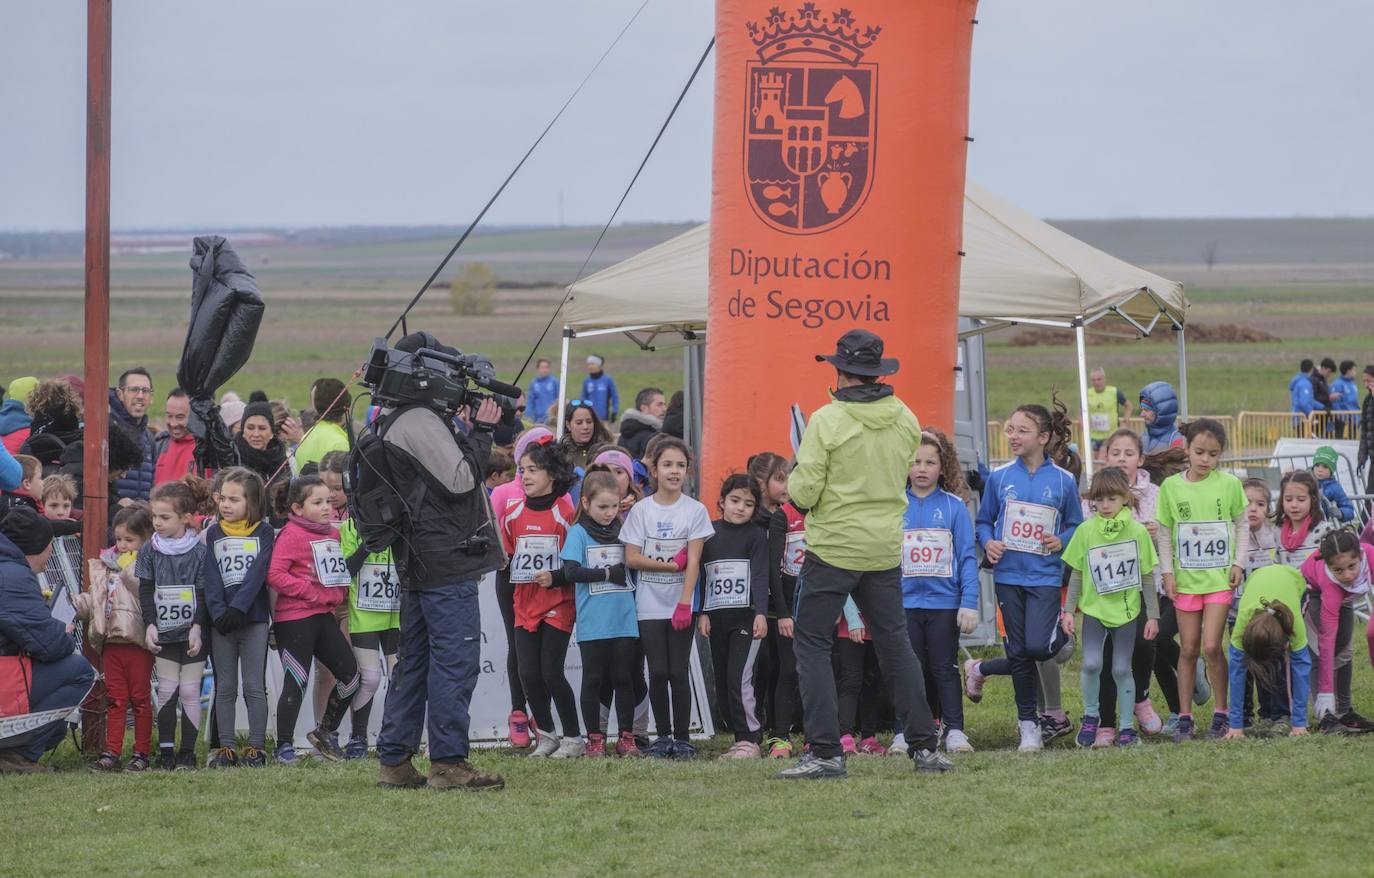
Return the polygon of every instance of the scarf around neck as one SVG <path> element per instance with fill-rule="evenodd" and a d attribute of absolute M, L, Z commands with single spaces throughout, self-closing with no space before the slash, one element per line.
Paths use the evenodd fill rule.
<path fill-rule="evenodd" d="M 288 519 L 289 523 L 295 524 L 308 532 L 321 535 L 336 536 L 337 532 L 333 524 L 329 523 L 318 523 L 307 519 L 292 512 Z"/>
<path fill-rule="evenodd" d="M 1348 594 L 1357 595 L 1364 594 L 1370 590 L 1371 584 L 1371 573 L 1368 558 L 1361 545 L 1361 568 L 1357 577 L 1351 584 L 1346 584 L 1337 579 L 1329 566 L 1325 569 L 1328 577 L 1339 587 Z"/>
<path fill-rule="evenodd" d="M 1312 521 L 1310 517 L 1304 520 L 1300 528 L 1294 528 L 1290 519 L 1285 517 L 1281 525 L 1280 534 L 1280 542 L 1285 551 L 1295 551 L 1302 547 L 1311 528 Z"/>
<path fill-rule="evenodd" d="M 164 537 L 157 533 L 153 534 L 151 541 L 154 548 L 159 552 L 165 555 L 175 556 L 185 554 L 193 549 L 199 542 L 199 535 L 188 529 L 180 538 L 170 539 Z"/>

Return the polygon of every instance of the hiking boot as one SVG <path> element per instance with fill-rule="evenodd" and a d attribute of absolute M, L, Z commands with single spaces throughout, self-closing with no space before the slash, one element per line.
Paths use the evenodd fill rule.
<path fill-rule="evenodd" d="M 345 760 L 354 760 L 367 758 L 369 750 L 367 740 L 355 738 L 350 740 L 343 750 Z"/>
<path fill-rule="evenodd" d="M 1193 700 L 1194 705 L 1201 706 L 1211 699 L 1211 688 L 1206 675 L 1206 668 L 1204 660 L 1199 657 L 1195 673 Z"/>
<path fill-rule="evenodd" d="M 1175 743 L 1181 743 L 1192 738 L 1195 730 L 1193 716 L 1180 716 L 1173 733 L 1172 738 Z"/>
<path fill-rule="evenodd" d="M 1122 729 L 1115 743 L 1119 747 L 1129 747 L 1141 745 L 1142 741 L 1135 729 Z"/>
<path fill-rule="evenodd" d="M 176 754 L 171 748 L 160 748 L 156 766 L 160 770 L 171 771 L 176 768 Z"/>
<path fill-rule="evenodd" d="M 557 749 L 551 754 L 550 758 L 557 759 L 573 759 L 584 756 L 587 744 L 581 735 L 562 737 Z"/>
<path fill-rule="evenodd" d="M 127 773 L 139 773 L 148 771 L 151 767 L 150 759 L 146 754 L 135 752 L 127 764 L 125 764 L 123 771 Z"/>
<path fill-rule="evenodd" d="M 672 738 L 663 736 L 654 739 L 647 751 L 647 755 L 652 758 L 665 759 L 669 759 L 673 758 L 674 747 Z"/>
<path fill-rule="evenodd" d="M 964 731 L 960 729 L 951 729 L 947 734 L 945 740 L 945 749 L 947 753 L 974 753 L 974 749 Z"/>
<path fill-rule="evenodd" d="M 841 736 L 840 741 L 842 753 L 845 757 L 857 755 L 858 751 L 854 738 L 852 734 L 846 734 Z"/>
<path fill-rule="evenodd" d="M 46 774 L 54 771 L 51 767 L 26 758 L 11 750 L 9 751 L 0 751 L 0 774 Z"/>
<path fill-rule="evenodd" d="M 224 747 L 212 750 L 207 767 L 212 769 L 233 767 L 238 765 L 238 758 L 236 752 L 231 748 Z"/>
<path fill-rule="evenodd" d="M 1339 718 L 1339 722 L 1350 732 L 1356 734 L 1361 734 L 1374 731 L 1374 722 L 1370 721 L 1359 714 L 1352 709 Z"/>
<path fill-rule="evenodd" d="M 774 737 L 768 740 L 765 745 L 768 749 L 768 758 L 779 759 L 790 759 L 793 755 L 793 749 L 791 741 L 787 739 Z"/>
<path fill-rule="evenodd" d="M 528 717 L 523 711 L 515 710 L 508 715 L 508 733 L 510 745 L 515 748 L 520 749 L 529 747 L 531 742 L 530 726 Z"/>
<path fill-rule="evenodd" d="M 1324 734 L 1338 736 L 1342 736 L 1352 734 L 1350 730 L 1341 723 L 1340 719 L 1331 713 L 1327 713 L 1322 716 L 1318 725 L 1318 731 Z"/>
<path fill-rule="evenodd" d="M 980 660 L 969 659 L 964 665 L 965 676 L 964 685 L 965 694 L 971 702 L 976 703 L 981 702 L 983 686 L 986 678 L 979 670 Z"/>
<path fill-rule="evenodd" d="M 1115 743 L 1117 735 L 1117 731 L 1115 727 L 1107 726 L 1100 726 L 1097 731 L 1090 749 L 1104 749 L 1112 747 Z"/>
<path fill-rule="evenodd" d="M 176 754 L 174 768 L 175 771 L 197 770 L 199 768 L 194 751 L 182 750 Z"/>
<path fill-rule="evenodd" d="M 1048 715 L 1043 715 L 1039 719 L 1043 737 L 1043 743 L 1047 744 L 1061 737 L 1071 734 L 1074 730 L 1074 724 L 1066 716 L 1061 719 Z"/>
<path fill-rule="evenodd" d="M 530 755 L 531 758 L 546 758 L 550 757 L 558 750 L 561 743 L 560 737 L 553 734 L 540 731 L 537 736 L 538 742 L 534 750 Z"/>
<path fill-rule="evenodd" d="M 694 759 L 698 755 L 695 747 L 689 740 L 674 740 L 673 745 L 672 758 L 676 760 L 681 760 L 685 761 Z"/>
<path fill-rule="evenodd" d="M 1023 720 L 1018 722 L 1020 737 L 1018 752 L 1038 752 L 1042 750 L 1044 745 L 1042 725 L 1038 722 L 1033 720 Z"/>
<path fill-rule="evenodd" d="M 592 733 L 587 736 L 586 748 L 583 755 L 587 758 L 606 757 L 605 740 L 604 735 L 599 733 Z"/>
<path fill-rule="evenodd" d="M 322 759 L 332 762 L 343 761 L 345 757 L 337 742 L 337 736 L 327 733 L 322 728 L 316 728 L 307 734 L 307 739 Z"/>
<path fill-rule="evenodd" d="M 923 773 L 942 773 L 953 769 L 954 765 L 948 758 L 935 749 L 919 749 L 912 755 L 915 771 Z"/>
<path fill-rule="evenodd" d="M 110 751 L 105 751 L 100 754 L 99 758 L 90 765 L 90 770 L 94 773 L 107 773 L 118 772 L 122 770 L 122 766 L 119 754 L 114 753 Z"/>
<path fill-rule="evenodd" d="M 265 751 L 259 748 L 250 745 L 244 749 L 243 753 L 240 759 L 240 765 L 248 767 L 258 768 L 265 767 L 267 760 L 267 755 Z"/>
<path fill-rule="evenodd" d="M 746 740 L 742 740 L 734 743 L 719 759 L 723 761 L 741 760 L 759 758 L 761 753 L 758 745 Z"/>
<path fill-rule="evenodd" d="M 619 734 L 618 740 L 615 746 L 615 752 L 617 756 L 631 758 L 641 758 L 645 755 L 639 746 L 637 738 L 631 731 L 624 731 Z"/>
<path fill-rule="evenodd" d="M 859 753 L 865 755 L 884 755 L 886 750 L 878 741 L 875 736 L 870 736 L 863 738 L 859 744 Z"/>
<path fill-rule="evenodd" d="M 1217 712 L 1214 714 L 1212 722 L 1208 732 L 1208 738 L 1211 740 L 1218 740 L 1224 737 L 1230 727 L 1228 714 Z"/>
<path fill-rule="evenodd" d="M 432 762 L 426 784 L 431 789 L 444 791 L 457 789 L 476 792 L 501 790 L 504 786 L 504 779 L 499 775 L 480 772 L 464 760 L 451 763 Z"/>
<path fill-rule="evenodd" d="M 1136 703 L 1133 711 L 1141 732 L 1148 734 L 1159 734 L 1162 730 L 1162 721 L 1149 700 L 1144 700 Z"/>
<path fill-rule="evenodd" d="M 274 761 L 283 765 L 296 765 L 299 760 L 293 744 L 291 743 L 278 744 L 274 754 Z"/>
<path fill-rule="evenodd" d="M 1077 746 L 1081 748 L 1090 748 L 1095 742 L 1100 720 L 1098 716 L 1084 715 L 1081 719 L 1076 741 Z"/>
<path fill-rule="evenodd" d="M 810 752 L 805 752 L 794 765 L 777 773 L 775 779 L 792 780 L 811 780 L 843 778 L 847 776 L 843 757 L 821 758 Z"/>
<path fill-rule="evenodd" d="M 415 769 L 410 759 L 408 758 L 396 766 L 381 765 L 379 771 L 378 786 L 385 789 L 412 789 L 425 786 L 427 782 L 426 777 Z"/>

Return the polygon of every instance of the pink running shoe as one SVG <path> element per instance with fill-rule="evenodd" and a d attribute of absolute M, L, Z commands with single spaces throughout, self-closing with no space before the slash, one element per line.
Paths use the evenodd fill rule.
<path fill-rule="evenodd" d="M 583 756 L 587 758 L 606 757 L 605 740 L 605 736 L 598 733 L 592 733 L 587 736 L 586 746 Z"/>
<path fill-rule="evenodd" d="M 841 736 L 840 741 L 843 755 L 848 756 L 857 755 L 858 751 L 854 739 L 852 735 L 847 734 Z"/>
<path fill-rule="evenodd" d="M 1162 732 L 1163 722 L 1153 707 L 1151 702 L 1147 699 L 1136 704 L 1134 708 L 1134 714 L 1142 732 L 1153 735 Z"/>
<path fill-rule="evenodd" d="M 885 755 L 886 750 L 873 735 L 862 739 L 858 748 L 859 754 L 872 755 Z"/>
<path fill-rule="evenodd" d="M 509 740 L 512 747 L 520 749 L 529 747 L 531 742 L 530 726 L 529 719 L 523 711 L 515 710 L 510 713 L 508 718 Z"/>
<path fill-rule="evenodd" d="M 971 702 L 976 703 L 981 701 L 985 677 L 980 671 L 980 661 L 972 659 L 964 663 L 965 678 L 964 685 L 965 693 Z"/>
<path fill-rule="evenodd" d="M 1093 743 L 1090 749 L 1103 749 L 1112 747 L 1115 743 L 1117 731 L 1115 727 L 1099 726 Z"/>
<path fill-rule="evenodd" d="M 641 758 L 644 754 L 639 749 L 632 731 L 627 730 L 621 732 L 615 747 L 616 756 L 634 758 Z"/>

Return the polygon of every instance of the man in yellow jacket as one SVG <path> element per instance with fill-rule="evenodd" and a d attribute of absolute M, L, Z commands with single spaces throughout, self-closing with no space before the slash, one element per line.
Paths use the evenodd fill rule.
<path fill-rule="evenodd" d="M 883 357 L 884 341 L 875 334 L 858 328 L 840 337 L 834 355 L 815 357 L 834 366 L 838 374 L 831 402 L 814 414 L 803 436 L 788 486 L 792 502 L 806 513 L 807 554 L 798 581 L 794 612 L 794 646 L 804 712 L 804 726 L 810 749 L 795 765 L 779 773 L 781 779 L 820 779 L 846 776 L 837 717 L 837 698 L 831 660 L 834 631 L 847 597 L 853 597 L 876 650 L 883 677 L 892 683 L 896 716 L 906 719 L 904 733 L 917 770 L 940 773 L 954 767 L 938 750 L 938 737 L 926 698 L 921 667 L 908 638 L 902 600 L 900 566 L 906 479 L 920 442 L 920 427 L 914 415 L 894 394 L 893 388 L 876 380 L 899 370 L 898 360 Z"/>

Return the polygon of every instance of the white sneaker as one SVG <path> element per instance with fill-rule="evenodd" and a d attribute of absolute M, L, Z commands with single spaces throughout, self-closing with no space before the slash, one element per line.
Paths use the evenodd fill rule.
<path fill-rule="evenodd" d="M 578 758 L 584 755 L 586 748 L 586 740 L 580 736 L 562 738 L 555 752 L 551 753 L 551 758 L 558 759 L 571 759 Z"/>
<path fill-rule="evenodd" d="M 1040 752 L 1043 748 L 1042 730 L 1038 722 L 1033 721 L 1020 721 L 1018 724 L 1020 732 L 1020 742 L 1018 752 Z"/>
<path fill-rule="evenodd" d="M 888 750 L 889 755 L 897 755 L 904 756 L 908 755 L 908 747 L 903 733 L 900 732 L 895 734 L 891 745 Z"/>
<path fill-rule="evenodd" d="M 974 749 L 964 732 L 958 729 L 950 729 L 946 736 L 945 745 L 946 752 L 951 753 L 973 753 Z"/>
<path fill-rule="evenodd" d="M 530 755 L 531 758 L 547 758 L 553 755 L 559 749 L 561 740 L 559 736 L 541 731 L 538 732 L 538 740 L 536 748 Z"/>

